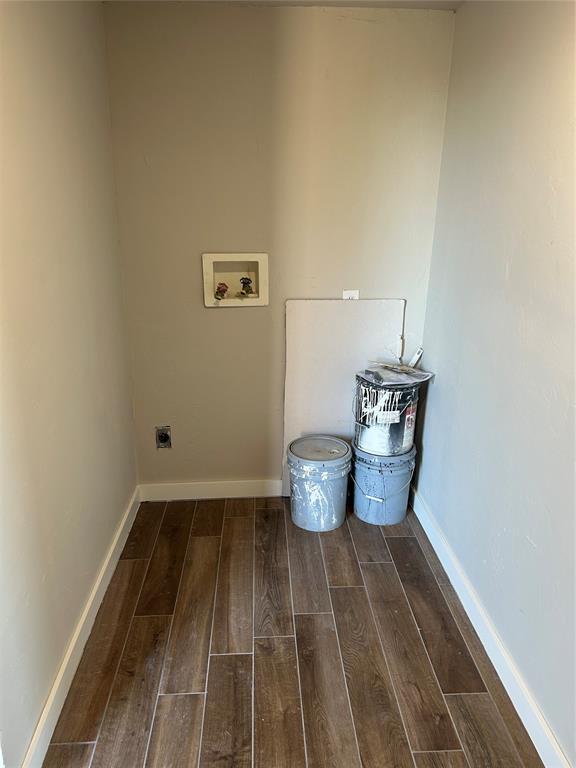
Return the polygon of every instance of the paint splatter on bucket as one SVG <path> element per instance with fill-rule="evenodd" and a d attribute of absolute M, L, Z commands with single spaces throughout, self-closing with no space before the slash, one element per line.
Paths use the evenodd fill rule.
<path fill-rule="evenodd" d="M 355 419 L 355 444 L 364 451 L 381 456 L 390 456 L 403 454 L 411 450 L 413 446 L 419 387 L 425 381 L 430 378 L 431 374 L 404 366 L 379 365 L 356 374 Z"/>
<path fill-rule="evenodd" d="M 416 449 L 412 448 L 408 453 L 398 456 L 378 456 L 364 451 L 354 444 L 353 448 L 354 458 L 354 511 L 357 517 L 365 522 L 380 525 L 393 525 L 402 521 L 406 515 L 410 485 L 415 466 Z"/>
<path fill-rule="evenodd" d="M 294 440 L 288 447 L 287 460 L 290 473 L 290 491 L 292 520 L 298 527 L 311 531 L 328 531 L 339 527 L 345 521 L 348 477 L 351 467 L 352 450 L 344 440 L 326 435 L 311 435 Z"/>

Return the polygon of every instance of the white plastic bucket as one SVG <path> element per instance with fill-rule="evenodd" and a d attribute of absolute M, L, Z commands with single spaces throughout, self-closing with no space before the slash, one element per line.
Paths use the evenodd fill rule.
<path fill-rule="evenodd" d="M 339 527 L 345 521 L 348 476 L 351 468 L 352 451 L 348 443 L 341 439 L 325 435 L 312 435 L 294 440 L 288 447 L 287 460 L 290 473 L 290 492 L 292 520 L 298 527 L 311 531 L 328 531 Z"/>
<path fill-rule="evenodd" d="M 415 466 L 415 447 L 408 453 L 396 456 L 379 456 L 366 452 L 354 444 L 353 448 L 354 456 L 354 514 L 365 522 L 378 525 L 393 525 L 402 521 L 406 515 L 410 485 Z"/>

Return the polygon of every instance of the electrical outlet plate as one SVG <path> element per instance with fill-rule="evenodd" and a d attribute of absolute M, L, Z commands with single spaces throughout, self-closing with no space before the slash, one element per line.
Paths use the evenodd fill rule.
<path fill-rule="evenodd" d="M 346 289 L 342 291 L 342 300 L 359 300 L 360 296 L 359 295 L 359 289 Z"/>
<path fill-rule="evenodd" d="M 171 448 L 171 427 L 168 425 L 164 426 L 158 426 L 155 428 L 156 440 L 156 448 L 159 449 Z"/>

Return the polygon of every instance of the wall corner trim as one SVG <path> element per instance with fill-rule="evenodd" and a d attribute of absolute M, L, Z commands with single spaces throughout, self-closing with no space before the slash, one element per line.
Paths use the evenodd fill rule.
<path fill-rule="evenodd" d="M 139 486 L 140 497 L 141 501 L 165 501 L 194 499 L 259 497 L 282 496 L 282 481 L 278 479 L 256 479 L 254 480 L 200 481 L 168 483 L 144 483 Z"/>
<path fill-rule="evenodd" d="M 139 487 L 136 486 L 113 536 L 110 544 L 78 621 L 74 629 L 30 742 L 21 768 L 41 768 L 53 732 L 99 608 L 118 561 L 127 537 L 133 524 L 140 501 Z"/>
<path fill-rule="evenodd" d="M 428 505 L 422 495 L 413 487 L 413 509 L 428 537 L 489 657 L 497 672 L 516 710 L 535 746 L 546 768 L 571 768 L 570 762 L 563 751 L 512 657 L 499 635 L 488 613 Z"/>

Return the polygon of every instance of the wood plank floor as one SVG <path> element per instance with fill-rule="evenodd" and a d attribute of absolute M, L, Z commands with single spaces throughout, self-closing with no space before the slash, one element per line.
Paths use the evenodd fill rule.
<path fill-rule="evenodd" d="M 291 636 L 277 637 L 255 638 L 254 647 L 254 738 L 255 764 L 262 766 L 283 766 L 294 768 L 305 765 L 305 759 L 300 692 L 296 654 L 295 638 Z"/>
<path fill-rule="evenodd" d="M 412 610 L 436 673 L 443 693 L 478 693 L 486 690 L 479 673 L 468 650 L 423 553 L 415 538 L 406 537 L 390 539 L 389 548 Z"/>
<path fill-rule="evenodd" d="M 44 760 L 45 768 L 366 768 L 544 768 L 417 519 L 412 512 L 400 526 L 373 527 L 350 517 L 338 531 L 319 535 L 296 528 L 289 517 L 289 505 L 281 498 L 142 503 L 103 601 Z"/>

